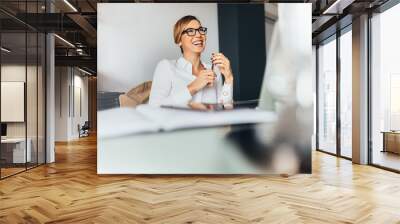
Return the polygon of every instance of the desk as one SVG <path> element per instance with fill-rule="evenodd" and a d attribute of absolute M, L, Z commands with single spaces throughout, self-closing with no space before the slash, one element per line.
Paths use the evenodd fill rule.
<path fill-rule="evenodd" d="M 20 163 L 31 162 L 31 148 L 32 142 L 30 138 L 24 139 L 26 138 L 7 138 L 5 139 L 1 139 L 2 151 L 2 156 L 6 161 L 6 163 Z M 26 153 L 25 151 L 25 139 L 27 142 Z"/>
<path fill-rule="evenodd" d="M 268 173 L 277 174 L 285 173 L 273 169 L 280 165 L 288 167 L 292 165 L 299 166 L 297 172 L 304 173 L 311 173 L 311 144 L 302 148 L 298 148 L 292 155 L 286 150 L 291 143 L 286 139 L 282 139 L 286 144 L 278 149 L 260 141 L 259 134 L 263 135 L 260 139 L 268 139 L 267 133 L 271 133 L 265 125 L 240 125 L 220 127 L 191 129 L 166 132 L 140 134 L 109 138 L 98 138 L 97 145 L 97 174 L 104 174 L 264 174 Z M 280 155 L 277 161 L 275 155 Z"/>
<path fill-rule="evenodd" d="M 390 152 L 398 154 L 400 154 L 400 132 L 388 131 L 385 131 L 380 133 L 383 133 L 383 152 Z"/>

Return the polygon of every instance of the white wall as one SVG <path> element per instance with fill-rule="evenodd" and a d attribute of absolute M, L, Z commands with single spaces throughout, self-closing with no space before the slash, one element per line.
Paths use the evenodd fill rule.
<path fill-rule="evenodd" d="M 1 70 L 1 81 L 6 82 L 15 82 L 13 81 L 22 82 L 26 82 L 25 77 L 26 79 L 26 71 L 29 75 L 36 74 L 36 67 L 32 66 L 28 66 L 15 64 L 9 64 L 7 65 L 2 65 Z M 34 108 L 27 109 L 28 129 L 28 135 L 36 130 L 36 120 L 37 118 L 36 113 L 33 113 L 36 107 L 36 89 L 27 88 L 28 93 L 27 94 L 27 103 L 28 107 L 34 101 Z M 8 122 L 7 129 L 7 133 L 8 137 L 25 137 L 25 130 L 26 122 Z M 30 85 L 36 85 L 36 81 L 30 80 L 28 76 L 28 81 Z M 8 108 L 1 108 L 1 110 L 8 110 Z M 24 111 L 24 108 L 21 109 Z M 31 123 L 34 122 L 34 124 Z"/>
<path fill-rule="evenodd" d="M 78 138 L 79 136 L 78 127 L 77 129 L 78 123 L 81 127 L 83 125 L 85 121 L 88 121 L 88 77 L 86 76 L 81 76 L 82 72 L 77 74 L 75 72 L 74 79 L 74 87 L 75 93 L 74 91 L 75 96 L 71 96 L 74 97 L 74 103 L 75 105 L 73 109 L 76 112 L 72 113 L 71 128 L 72 126 L 71 133 L 72 138 Z M 80 98 L 79 100 L 79 96 L 77 90 L 80 90 Z"/>
<path fill-rule="evenodd" d="M 20 84 L 24 83 L 26 86 L 26 108 L 25 105 L 24 96 L 19 97 L 19 102 L 14 98 L 7 95 L 17 95 L 3 88 L 1 90 L 2 94 L 1 99 L 8 98 L 14 101 L 8 102 L 10 103 L 19 104 L 19 107 L 15 107 L 5 106 L 3 100 L 1 104 L 2 116 L 4 112 L 9 113 L 18 113 L 21 120 L 17 122 L 7 122 L 7 137 L 13 138 L 14 137 L 20 138 L 26 135 L 30 143 L 32 161 L 36 161 L 37 152 L 38 154 L 39 163 L 44 163 L 45 138 L 44 140 L 45 132 L 45 127 L 44 102 L 45 98 L 44 93 L 45 93 L 44 86 L 44 74 L 41 66 L 34 66 L 22 64 L 4 64 L 1 66 L 2 86 L 3 87 L 4 82 L 20 82 Z M 24 95 L 24 86 L 21 87 L 23 88 L 18 90 L 18 94 Z M 25 111 L 27 116 L 25 121 L 24 115 Z"/>
<path fill-rule="evenodd" d="M 69 103 L 68 102 L 69 98 L 68 93 L 68 87 L 70 83 L 68 73 L 68 67 L 56 67 L 55 70 L 56 75 L 55 76 L 55 141 L 64 141 L 68 140 L 68 130 L 67 119 L 69 115 L 68 112 Z"/>
<path fill-rule="evenodd" d="M 24 86 L 25 88 L 25 82 L 1 82 L 1 108 L 5 108 L 1 110 L 1 122 L 24 122 L 25 118 L 24 117 L 24 101 L 25 97 L 24 95 L 25 91 Z"/>
<path fill-rule="evenodd" d="M 145 81 L 152 80 L 154 70 L 157 63 L 163 58 L 172 59 L 176 59 L 181 55 L 179 47 L 173 42 L 173 26 L 178 19 L 186 15 L 193 15 L 197 17 L 201 20 L 203 26 L 208 27 L 207 44 L 203 59 L 207 61 L 212 52 L 218 51 L 219 47 L 218 40 L 218 29 L 217 4 L 213 3 L 208 4 L 180 3 L 168 3 L 150 4 L 99 3 L 98 8 L 97 25 L 98 39 L 98 91 L 115 91 L 124 92 Z"/>
<path fill-rule="evenodd" d="M 56 85 L 55 98 L 55 141 L 67 141 L 79 138 L 78 128 L 78 124 L 83 125 L 88 119 L 88 77 L 84 76 L 79 70 L 68 67 L 56 67 L 56 80 L 55 87 Z M 80 89 L 81 93 L 81 104 L 82 114 L 79 113 L 79 109 L 76 105 L 78 104 L 76 95 L 78 94 L 76 90 Z"/>
<path fill-rule="evenodd" d="M 2 65 L 1 70 L 1 81 L 4 82 L 22 82 L 26 83 L 26 71 L 28 71 L 28 74 L 36 70 L 36 67 L 14 64 L 9 64 L 7 65 Z M 21 109 L 20 107 L 20 110 L 22 110 L 22 119 L 18 122 L 12 122 L 8 124 L 8 129 L 13 130 L 10 132 L 14 132 L 14 136 L 20 137 L 21 136 L 25 136 L 24 113 L 24 102 Z M 2 116 L 6 111 L 10 110 L 10 108 L 6 108 L 3 101 L 1 109 L 2 111 Z M 2 99 L 7 98 L 9 97 L 2 95 L 1 97 Z M 2 94 L 4 94 L 4 90 L 2 90 Z M 24 100 L 24 96 L 22 96 L 22 100 Z M 20 113 L 21 111 L 17 112 L 15 113 Z M 24 94 L 24 91 L 21 93 Z M 2 120 L 4 120 L 3 117 Z"/>

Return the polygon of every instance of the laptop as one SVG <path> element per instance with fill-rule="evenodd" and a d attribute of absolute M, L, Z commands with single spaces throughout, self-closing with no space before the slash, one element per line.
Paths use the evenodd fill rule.
<path fill-rule="evenodd" d="M 174 109 L 186 110 L 207 111 L 219 111 L 232 110 L 242 108 L 256 108 L 258 105 L 258 101 L 260 100 L 249 100 L 247 101 L 236 101 L 232 103 L 224 104 L 218 103 L 220 104 L 199 103 L 195 102 L 191 102 L 187 105 L 163 105 L 160 107 Z"/>

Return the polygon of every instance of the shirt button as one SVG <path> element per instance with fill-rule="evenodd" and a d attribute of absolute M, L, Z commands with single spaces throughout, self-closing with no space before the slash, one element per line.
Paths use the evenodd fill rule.
<path fill-rule="evenodd" d="M 225 90 L 223 93 L 224 96 L 227 96 L 228 94 Z"/>

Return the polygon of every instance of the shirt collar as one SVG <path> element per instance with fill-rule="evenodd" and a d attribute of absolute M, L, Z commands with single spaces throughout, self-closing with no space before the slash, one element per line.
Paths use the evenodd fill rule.
<path fill-rule="evenodd" d="M 192 74 L 192 63 L 187 60 L 182 56 L 177 60 L 177 64 L 178 68 L 182 69 L 190 74 Z M 206 64 L 201 61 L 202 65 L 209 70 L 210 66 Z"/>

